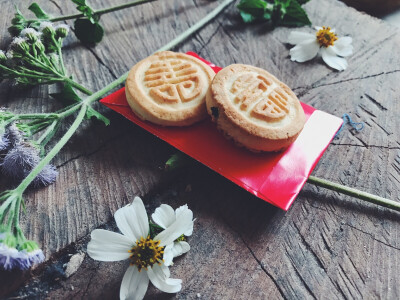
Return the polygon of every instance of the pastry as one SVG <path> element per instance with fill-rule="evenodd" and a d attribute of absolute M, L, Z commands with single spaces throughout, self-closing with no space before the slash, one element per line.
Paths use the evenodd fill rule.
<path fill-rule="evenodd" d="M 186 54 L 167 51 L 163 51 L 150 56 L 137 63 L 129 72 L 126 82 L 126 95 L 128 103 L 135 114 L 143 120 L 147 120 L 153 123 L 165 126 L 185 126 L 190 125 L 207 117 L 205 98 L 212 80 L 215 75 L 214 71 L 204 63 L 196 58 Z"/>
<path fill-rule="evenodd" d="M 305 114 L 298 99 L 290 88 L 266 71 L 256 67 L 240 64 L 234 64 L 223 69 L 215 76 L 211 85 L 211 92 L 206 96 L 207 110 L 217 124 L 218 128 L 228 137 L 233 139 L 237 143 L 253 151 L 279 151 L 285 149 L 297 138 L 305 123 Z"/>

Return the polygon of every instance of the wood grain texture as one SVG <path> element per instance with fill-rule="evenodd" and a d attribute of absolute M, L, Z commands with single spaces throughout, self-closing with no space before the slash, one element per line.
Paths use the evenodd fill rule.
<path fill-rule="evenodd" d="M 152 212 L 161 202 L 177 207 L 187 202 L 197 218 L 194 233 L 190 240 L 192 250 L 176 262 L 171 270 L 174 277 L 184 279 L 183 290 L 175 295 L 163 294 L 151 287 L 147 299 L 349 299 L 400 299 L 400 214 L 311 185 L 306 185 L 287 214 L 256 198 L 204 167 L 195 165 L 181 175 L 169 176 L 168 187 L 159 188 L 165 175 L 159 168 L 174 149 L 113 113 L 102 109 L 113 121 L 108 128 L 97 122 L 87 123 L 55 159 L 60 174 L 56 184 L 44 189 L 29 192 L 26 196 L 28 215 L 23 217 L 24 232 L 41 244 L 51 262 L 43 270 L 37 271 L 27 285 L 11 296 L 88 299 L 115 298 L 118 294 L 120 281 L 126 268 L 126 263 L 98 263 L 86 257 L 79 271 L 68 279 L 63 278 L 62 271 L 67 254 L 85 250 L 89 232 L 100 226 L 114 228 L 112 216 L 116 209 L 132 200 L 134 195 L 144 195 L 148 211 Z M 219 17 L 176 49 L 182 52 L 192 50 L 222 67 L 236 62 L 250 64 L 266 69 L 290 86 L 304 103 L 338 116 L 348 112 L 357 121 L 365 121 L 365 129 L 359 133 L 346 129 L 333 141 L 312 175 L 400 201 L 400 103 L 400 74 L 400 32 L 369 16 L 358 12 L 338 1 L 312 0 L 305 7 L 313 24 L 334 26 L 339 34 L 352 36 L 355 52 L 349 59 L 349 68 L 341 73 L 328 68 L 319 58 L 302 65 L 289 60 L 289 46 L 285 42 L 291 29 L 281 28 L 270 30 L 261 24 L 244 26 L 233 5 Z M 67 39 L 64 50 L 68 68 L 78 81 L 95 91 L 128 70 L 134 63 L 150 54 L 212 10 L 219 3 L 205 0 L 164 0 L 103 16 L 101 20 L 107 30 L 104 40 L 94 48 L 85 48 L 72 36 Z M 0 87 L 0 105 L 15 111 L 47 111 L 57 106 L 47 95 L 58 87 L 43 87 L 22 91 L 2 83 Z M 48 11 L 56 15 L 74 12 L 74 6 L 66 1 L 38 1 Z M 14 9 L 10 1 L 0 1 L 6 14 L 0 21 L 0 33 L 5 31 Z M 121 1 L 91 1 L 94 7 L 104 7 Z M 11 278 L 7 272 L 1 272 L 0 277 L 5 280 Z M 6 37 L 1 39 L 0 46 L 4 48 L 8 41 Z M 30 274 L 16 274 L 17 278 L 29 278 Z M 24 1 L 15 1 L 25 8 Z M 186 192 L 188 183 L 193 191 Z"/>

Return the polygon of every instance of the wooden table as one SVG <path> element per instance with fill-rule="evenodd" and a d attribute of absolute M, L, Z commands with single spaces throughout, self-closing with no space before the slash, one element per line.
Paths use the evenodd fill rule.
<path fill-rule="evenodd" d="M 163 165 L 174 149 L 115 113 L 103 108 L 99 108 L 112 120 L 109 127 L 95 121 L 86 123 L 54 161 L 59 171 L 57 182 L 49 187 L 28 192 L 25 196 L 28 214 L 22 216 L 23 228 L 29 238 L 38 241 L 46 255 L 47 262 L 32 272 L 0 272 L 0 295 L 7 297 L 100 299 L 117 297 L 121 280 L 128 262 L 110 263 L 97 262 L 86 256 L 78 271 L 69 278 L 65 278 L 64 267 L 73 253 L 84 252 L 91 231 L 98 227 L 115 229 L 113 213 L 138 195 L 143 197 L 149 213 L 161 203 L 167 203 L 175 207 L 187 203 L 196 217 L 194 234 L 189 240 L 192 250 L 177 261 L 171 269 L 173 277 L 183 279 L 183 290 L 175 295 L 164 294 L 151 287 L 145 298 L 176 299 L 349 299 L 400 299 L 400 214 L 307 183 L 290 210 L 286 213 L 256 198 L 200 164 L 172 174 L 164 174 Z M 222 66 L 237 62 L 255 65 L 266 69 L 288 84 L 304 103 L 338 116 L 348 112 L 355 120 L 365 122 L 365 128 L 361 133 L 346 129 L 332 143 L 316 168 L 313 175 L 400 201 L 400 35 L 397 29 L 334 0 L 312 0 L 305 7 L 313 24 L 334 26 L 339 34 L 353 37 L 354 53 L 349 59 L 349 68 L 343 72 L 336 72 L 317 59 L 303 65 L 289 60 L 289 47 L 285 42 L 291 29 L 283 27 L 270 31 L 259 25 L 243 26 L 233 5 L 215 20 L 174 50 L 183 52 L 191 50 Z M 217 6 L 218 1 L 196 0 L 164 0 L 104 15 L 100 20 L 107 30 L 104 40 L 92 49 L 79 43 L 73 34 L 66 40 L 64 50 L 67 69 L 78 81 L 93 90 L 99 89 L 125 72 L 138 61 L 168 42 Z M 22 89 L 2 82 L 0 86 L 0 105 L 16 112 L 53 111 L 57 105 L 48 95 L 60 88 L 56 86 Z M 10 41 L 6 31 L 14 12 L 14 2 L 26 13 L 27 1 L 9 1 L 1 0 L 2 16 L 0 20 L 0 46 L 3 50 Z M 54 16 L 76 12 L 71 1 L 51 1 L 39 0 L 39 4 Z M 99 1 L 89 0 L 93 7 L 98 8 L 124 2 L 120 0 Z"/>

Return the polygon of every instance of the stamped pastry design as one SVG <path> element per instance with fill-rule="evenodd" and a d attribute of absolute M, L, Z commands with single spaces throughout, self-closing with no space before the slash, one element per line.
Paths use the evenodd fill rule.
<path fill-rule="evenodd" d="M 149 88 L 149 93 L 154 100 L 160 103 L 171 103 L 188 102 L 199 96 L 202 90 L 202 86 L 204 83 L 200 80 L 197 69 L 191 64 L 182 60 L 171 58 L 167 58 L 166 60 L 154 62 L 145 73 L 144 81 L 144 85 Z"/>
<path fill-rule="evenodd" d="M 297 138 L 305 123 L 305 115 L 300 103 L 295 94 L 283 83 L 267 71 L 250 65 L 236 64 L 222 69 L 215 77 L 211 86 L 211 94 L 207 99 L 207 109 L 213 120 L 226 137 L 233 139 L 238 144 L 256 152 L 265 151 L 280 151 L 286 148 Z"/>
<path fill-rule="evenodd" d="M 201 61 L 191 56 L 181 53 L 176 53 L 168 51 L 163 51 L 155 54 L 144 59 L 134 66 L 129 73 L 126 83 L 126 94 L 128 102 L 134 113 L 142 119 L 147 120 L 160 125 L 169 126 L 184 126 L 192 124 L 207 117 L 205 101 L 212 80 L 215 75 L 214 71 L 207 65 Z"/>
<path fill-rule="evenodd" d="M 254 117 L 263 120 L 271 122 L 279 120 L 285 117 L 289 112 L 288 96 L 289 97 L 281 87 L 274 85 L 272 81 L 264 76 L 252 73 L 248 73 L 238 77 L 234 82 L 231 89 L 231 92 L 234 96 L 234 102 L 239 105 L 240 109 L 244 112 L 249 112 Z"/>

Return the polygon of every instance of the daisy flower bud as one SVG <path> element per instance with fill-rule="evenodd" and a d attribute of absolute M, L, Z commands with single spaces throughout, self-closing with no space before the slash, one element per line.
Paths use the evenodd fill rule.
<path fill-rule="evenodd" d="M 55 27 L 56 35 L 57 38 L 64 38 L 68 35 L 69 31 L 69 26 L 65 24 L 61 24 Z"/>
<path fill-rule="evenodd" d="M 39 31 L 41 31 L 45 37 L 50 37 L 54 35 L 55 35 L 55 30 L 53 24 L 51 22 L 43 21 L 45 22 L 41 22 L 39 27 Z"/>
<path fill-rule="evenodd" d="M 37 41 L 40 36 L 40 33 L 38 32 L 33 28 L 26 28 L 21 31 L 20 35 L 28 40 L 29 42 L 34 43 Z"/>
<path fill-rule="evenodd" d="M 30 47 L 25 38 L 17 37 L 16 36 L 10 45 L 10 49 L 18 53 L 25 53 L 29 52 Z"/>

